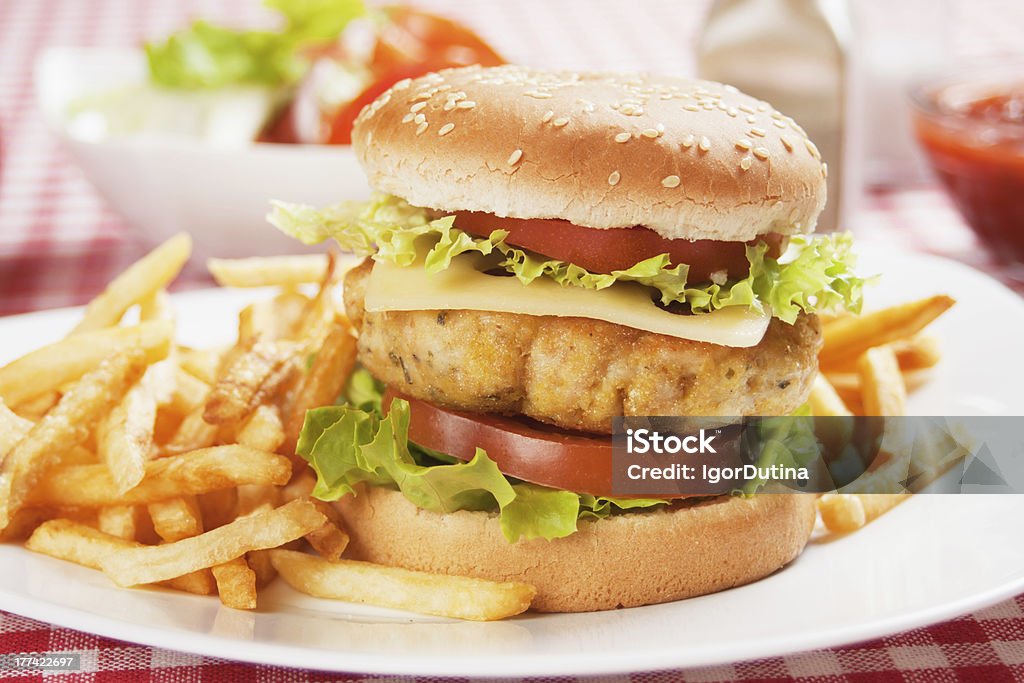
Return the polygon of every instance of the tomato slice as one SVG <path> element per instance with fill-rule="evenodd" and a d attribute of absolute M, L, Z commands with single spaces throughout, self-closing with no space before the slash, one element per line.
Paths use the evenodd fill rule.
<path fill-rule="evenodd" d="M 415 443 L 465 461 L 471 460 L 477 447 L 484 449 L 504 474 L 521 480 L 548 487 L 601 496 L 612 496 L 612 442 L 610 437 L 596 437 L 560 429 L 519 418 L 488 414 L 477 414 L 447 410 L 388 389 L 384 397 L 384 405 L 388 407 L 394 398 L 404 399 L 410 403 L 409 439 Z M 685 495 L 659 497 L 690 497 Z"/>
<path fill-rule="evenodd" d="M 379 26 L 371 65 L 375 79 L 360 95 L 337 112 L 330 125 L 329 144 L 350 144 L 352 126 L 360 111 L 394 84 L 406 78 L 415 78 L 440 69 L 472 65 L 494 66 L 506 63 L 487 43 L 469 28 L 447 18 L 405 6 L 383 7 L 387 20 Z"/>
<path fill-rule="evenodd" d="M 382 8 L 387 20 L 379 28 L 373 58 L 374 67 L 386 71 L 398 65 L 428 62 L 442 62 L 450 66 L 466 66 L 474 64 L 493 66 L 504 64 L 505 60 L 473 30 L 450 19 L 405 5 L 398 5 Z"/>
<path fill-rule="evenodd" d="M 701 240 L 665 239 L 650 229 L 642 227 L 603 230 L 578 226 L 561 219 L 536 219 L 502 218 L 487 213 L 462 211 L 456 213 L 455 227 L 484 238 L 496 229 L 508 231 L 507 243 L 574 264 L 593 272 L 605 273 L 627 269 L 645 259 L 667 253 L 673 265 L 683 263 L 690 265 L 688 280 L 695 283 L 709 280 L 713 272 L 724 271 L 732 278 L 746 277 L 750 269 L 745 252 L 746 245 L 763 241 L 769 244 L 770 253 L 777 256 L 782 250 L 785 237 L 773 232 L 748 243 Z"/>
<path fill-rule="evenodd" d="M 425 63 L 397 65 L 385 73 L 379 73 L 373 82 L 354 99 L 340 108 L 331 121 L 327 144 L 351 144 L 351 130 L 358 115 L 363 108 L 372 102 L 394 84 L 406 78 L 415 78 L 452 65 L 445 63 L 433 62 Z"/>

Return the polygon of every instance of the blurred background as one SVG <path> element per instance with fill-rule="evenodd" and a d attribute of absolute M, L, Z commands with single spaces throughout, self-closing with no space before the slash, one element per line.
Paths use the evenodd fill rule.
<path fill-rule="evenodd" d="M 1019 288 L 1024 240 L 1024 3 L 1017 0 L 544 0 L 419 0 L 414 7 L 457 22 L 484 46 L 432 26 L 470 59 L 493 54 L 511 62 L 577 69 L 638 69 L 727 81 L 776 105 L 804 126 L 829 164 L 830 199 L 820 229 L 849 229 L 863 242 L 938 253 L 972 264 Z M 192 109 L 167 105 L 167 88 L 128 90 L 82 104 L 91 84 L 109 90 L 122 87 L 114 73 L 145 78 L 141 47 L 147 40 L 168 49 L 167 38 L 197 17 L 219 27 L 281 29 L 281 14 L 251 0 L 0 0 L 0 314 L 81 303 L 157 238 L 181 228 L 195 232 L 199 254 L 227 256 L 278 250 L 257 216 L 270 196 L 307 201 L 334 200 L 367 192 L 343 145 L 327 147 L 320 142 L 344 142 L 340 110 L 398 71 L 366 62 L 354 81 L 350 65 L 324 76 L 313 58 L 285 87 L 229 100 L 184 93 L 203 113 L 194 127 Z M 393 13 L 388 17 L 425 45 L 438 36 L 417 34 L 417 25 Z M 202 264 L 192 264 L 183 286 L 208 285 Z M 142 123 L 156 109 L 157 134 Z M 348 63 L 357 49 L 346 45 L 341 62 Z M 372 45 L 364 59 L 380 60 Z M 309 106 L 325 108 L 310 120 Z M 71 48 L 54 56 L 51 47 Z"/>

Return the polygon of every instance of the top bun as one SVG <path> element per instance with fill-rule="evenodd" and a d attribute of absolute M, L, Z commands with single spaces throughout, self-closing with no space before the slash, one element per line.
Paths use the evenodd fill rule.
<path fill-rule="evenodd" d="M 362 110 L 353 127 L 352 144 L 373 188 L 401 197 L 414 205 L 446 211 L 466 210 L 492 213 L 500 217 L 564 219 L 576 225 L 603 229 L 645 226 L 670 239 L 746 241 L 769 232 L 788 234 L 812 232 L 826 198 L 826 169 L 815 146 L 797 124 L 767 104 L 716 82 L 651 75 L 549 71 L 511 65 L 491 68 L 471 67 L 446 70 L 398 83 Z"/>

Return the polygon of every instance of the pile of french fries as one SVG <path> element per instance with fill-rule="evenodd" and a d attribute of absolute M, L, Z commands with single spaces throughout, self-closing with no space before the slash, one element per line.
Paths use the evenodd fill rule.
<path fill-rule="evenodd" d="M 116 278 L 86 309 L 83 318 L 66 337 L 0 367 L 0 541 L 23 541 L 30 550 L 102 571 L 119 587 L 155 586 L 205 595 L 217 594 L 225 607 L 256 610 L 260 590 L 279 576 L 293 588 L 312 595 L 463 619 L 494 620 L 525 612 L 534 596 L 533 586 L 421 573 L 341 559 L 350 539 L 333 507 L 310 498 L 314 480 L 305 463 L 292 455 L 307 409 L 334 403 L 354 367 L 356 350 L 353 330 L 337 305 L 335 289 L 339 269 L 331 258 L 319 256 L 210 262 L 215 279 L 228 286 L 280 286 L 279 295 L 244 308 L 239 317 L 237 343 L 224 350 L 191 349 L 175 342 L 175 317 L 166 290 L 190 256 L 191 242 L 185 234 L 168 240 Z M 319 284 L 311 296 L 299 290 L 310 283 Z"/>
<path fill-rule="evenodd" d="M 823 324 L 824 345 L 819 355 L 819 373 L 814 383 L 810 398 L 811 412 L 817 416 L 900 416 L 905 414 L 907 396 L 926 382 L 932 370 L 941 361 L 941 351 L 937 340 L 924 332 L 930 324 L 956 303 L 950 296 L 936 295 L 857 316 L 845 315 L 827 320 Z M 819 512 L 826 529 L 836 532 L 847 532 L 859 529 L 905 500 L 908 493 L 862 493 L 841 492 L 823 495 L 818 501 Z M 902 464 L 906 467 L 906 458 L 892 458 L 887 468 L 896 469 Z"/>

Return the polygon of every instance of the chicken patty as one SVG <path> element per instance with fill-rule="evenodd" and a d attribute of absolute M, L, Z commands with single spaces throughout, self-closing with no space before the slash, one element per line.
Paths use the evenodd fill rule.
<path fill-rule="evenodd" d="M 558 427 L 610 434 L 612 417 L 623 415 L 673 415 L 718 416 L 776 415 L 791 413 L 807 399 L 817 367 L 817 354 L 822 342 L 818 317 L 803 314 L 793 326 L 773 318 L 761 343 L 751 348 L 734 348 L 675 338 L 590 319 L 463 310 L 366 312 L 362 303 L 372 263 L 369 259 L 346 275 L 344 296 L 348 315 L 360 331 L 358 346 L 360 362 L 381 381 L 406 394 L 450 409 L 527 416 Z"/>

